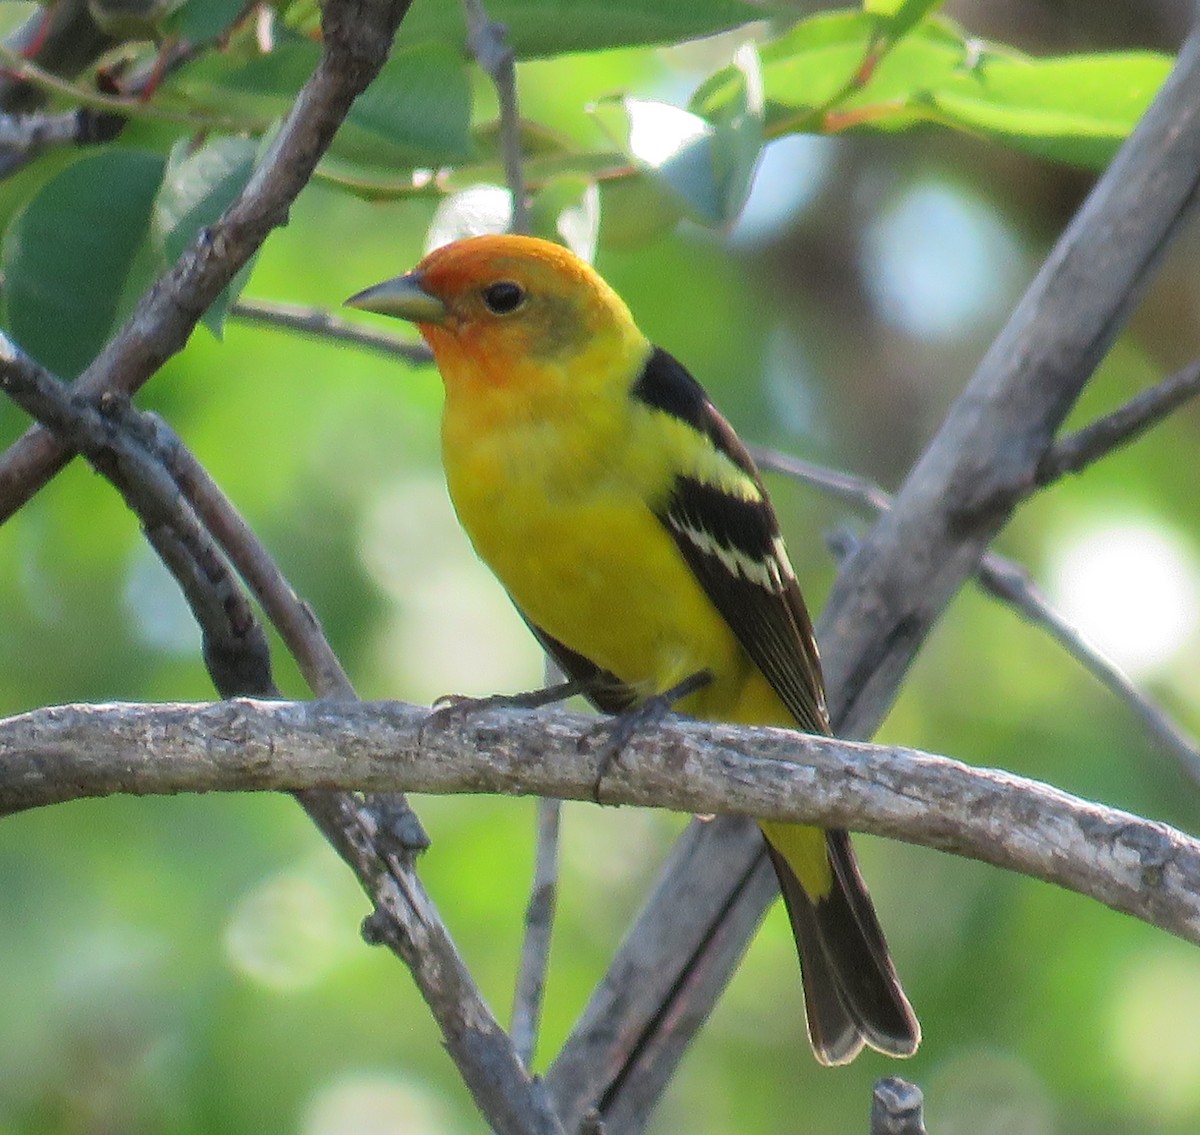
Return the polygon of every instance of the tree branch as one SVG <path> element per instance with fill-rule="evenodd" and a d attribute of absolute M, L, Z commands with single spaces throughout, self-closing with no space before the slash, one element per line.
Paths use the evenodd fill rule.
<path fill-rule="evenodd" d="M 878 1080 L 874 1087 L 871 1116 L 870 1135 L 926 1135 L 923 1113 L 924 1096 L 917 1086 L 900 1078 L 889 1077 Z"/>
<path fill-rule="evenodd" d="M 528 231 L 528 208 L 526 200 L 519 113 L 517 99 L 515 57 L 507 38 L 507 29 L 504 24 L 489 19 L 482 0 L 463 0 L 466 14 L 468 46 L 482 69 L 488 74 L 496 88 L 500 110 L 500 135 L 506 182 L 512 198 L 511 231 L 523 234 Z"/>
<path fill-rule="evenodd" d="M 549 960 L 550 945 L 557 900 L 559 834 L 561 817 L 561 801 L 549 797 L 538 800 L 535 843 L 535 860 L 532 885 L 524 920 L 524 933 L 515 989 L 511 1031 L 514 1047 L 527 1068 L 531 1068 L 535 1054 Z"/>
<path fill-rule="evenodd" d="M 242 298 L 235 302 L 230 309 L 232 315 L 248 322 L 283 328 L 339 342 L 346 342 L 412 365 L 432 363 L 432 353 L 424 343 L 385 332 L 340 318 L 323 309 L 254 299 Z"/>
<path fill-rule="evenodd" d="M 239 197 L 218 221 L 201 232 L 168 273 L 140 301 L 129 320 L 73 385 L 75 394 L 94 397 L 106 391 L 135 392 L 168 358 L 182 349 L 201 315 L 257 250 L 271 230 L 285 222 L 292 201 L 307 182 L 354 99 L 369 84 L 385 61 L 396 29 L 411 0 L 332 0 L 324 6 L 323 55 L 265 156 Z M 34 427 L 0 458 L 0 522 L 9 517 L 63 465 L 70 456 L 44 428 Z"/>
<path fill-rule="evenodd" d="M 1064 886 L 1200 945 L 1200 842 L 1165 825 L 1089 802 L 1035 781 L 896 746 L 877 746 L 775 729 L 736 727 L 672 718 L 654 732 L 635 735 L 601 785 L 606 803 L 670 808 L 682 812 L 722 812 L 831 827 L 849 827 L 963 855 Z M 427 709 L 400 703 L 235 701 L 221 703 L 77 706 L 42 709 L 0 721 L 0 799 L 8 813 L 82 797 L 188 792 L 335 788 L 376 792 L 499 793 L 589 800 L 595 789 L 597 756 L 580 748 L 596 721 L 591 715 L 503 709 L 431 718 Z"/>
<path fill-rule="evenodd" d="M 1192 363 L 1139 394 L 1121 407 L 1077 432 L 1056 441 L 1039 464 L 1036 481 L 1039 487 L 1048 485 L 1068 474 L 1077 473 L 1122 446 L 1128 444 L 1200 393 L 1200 361 Z"/>

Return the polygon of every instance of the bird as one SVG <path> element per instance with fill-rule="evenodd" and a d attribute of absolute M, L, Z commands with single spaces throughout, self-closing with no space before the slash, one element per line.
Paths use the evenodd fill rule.
<path fill-rule="evenodd" d="M 521 234 L 467 237 L 432 250 L 409 272 L 360 291 L 346 305 L 413 322 L 430 348 L 446 389 L 441 426 L 443 464 L 452 505 L 478 556 L 500 581 L 534 636 L 600 712 L 628 716 L 666 700 L 678 711 L 698 719 L 831 734 L 816 638 L 768 493 L 748 451 L 689 370 L 644 335 L 624 301 L 592 267 L 559 244 Z M 799 954 L 808 1034 L 816 1059 L 826 1065 L 847 1064 L 866 1046 L 897 1058 L 912 1055 L 920 1042 L 920 1025 L 900 982 L 847 832 L 772 821 L 759 823 L 782 893 Z"/>

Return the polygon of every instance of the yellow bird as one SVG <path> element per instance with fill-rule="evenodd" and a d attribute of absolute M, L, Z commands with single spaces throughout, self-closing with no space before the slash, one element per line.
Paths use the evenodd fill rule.
<path fill-rule="evenodd" d="M 453 506 L 476 551 L 498 577 L 533 632 L 568 676 L 586 683 L 588 696 L 599 709 L 619 714 L 666 694 L 702 673 L 709 681 L 678 700 L 678 710 L 702 719 L 830 732 L 813 629 L 761 478 L 743 445 L 686 368 L 643 336 L 624 302 L 593 269 L 557 244 L 523 236 L 482 236 L 452 243 L 431 253 L 411 272 L 368 289 L 347 301 L 351 306 L 413 321 L 432 350 L 447 392 L 441 429 L 444 465 Z M 847 1063 L 866 1045 L 893 1056 L 910 1056 L 919 1044 L 919 1024 L 901 987 L 846 832 L 764 821 L 761 826 L 780 883 L 801 960 L 809 1036 L 817 1059 L 826 1064 Z"/>

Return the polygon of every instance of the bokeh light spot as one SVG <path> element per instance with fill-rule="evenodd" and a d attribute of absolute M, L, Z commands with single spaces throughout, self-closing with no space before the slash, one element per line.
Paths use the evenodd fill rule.
<path fill-rule="evenodd" d="M 391 694 L 424 703 L 447 693 L 485 694 L 540 686 L 542 674 L 541 652 L 497 581 L 476 557 L 457 523 L 443 482 L 439 478 L 421 477 L 385 486 L 367 505 L 360 536 L 360 555 L 369 574 L 391 601 L 392 608 L 378 635 L 375 648 Z"/>
<path fill-rule="evenodd" d="M 179 656 L 193 656 L 199 652 L 201 636 L 197 624 L 177 583 L 147 544 L 142 543 L 134 553 L 126 577 L 123 596 L 124 605 L 136 636 L 142 644 L 163 654 Z"/>
<path fill-rule="evenodd" d="M 988 202 L 949 184 L 929 180 L 914 185 L 888 206 L 864 234 L 864 280 L 882 318 L 916 338 L 942 340 L 965 336 L 989 318 L 997 318 L 1007 308 L 1023 273 L 1023 259 L 1018 241 Z"/>
<path fill-rule="evenodd" d="M 447 1135 L 456 1129 L 438 1098 L 427 1088 L 415 1080 L 393 1074 L 360 1071 L 343 1074 L 319 1089 L 310 1102 L 301 1124 L 301 1135 Z"/>
<path fill-rule="evenodd" d="M 1200 1079 L 1196 1066 L 1196 1055 L 1200 1050 L 1200 968 L 1186 946 L 1159 945 L 1141 950 L 1131 958 L 1123 980 L 1117 981 L 1112 1002 L 1111 1049 L 1120 1069 L 1144 1109 L 1164 1119 L 1194 1118 L 1200 1108 Z"/>
<path fill-rule="evenodd" d="M 438 205 L 428 231 L 425 246 L 427 253 L 457 240 L 475 236 L 505 232 L 510 227 L 512 216 L 512 200 L 508 189 L 499 186 L 482 184 L 467 188 L 444 199 Z"/>
<path fill-rule="evenodd" d="M 344 915 L 320 881 L 301 871 L 289 871 L 266 878 L 239 900 L 224 933 L 224 951 L 232 968 L 264 986 L 281 991 L 290 991 L 313 986 L 329 973 L 354 942 Z"/>
<path fill-rule="evenodd" d="M 1051 553 L 1049 592 L 1059 611 L 1093 643 L 1132 677 L 1145 677 L 1166 668 L 1195 635 L 1200 618 L 1200 577 L 1194 555 L 1185 543 L 1165 527 L 1149 518 L 1114 520 L 1065 537 Z"/>

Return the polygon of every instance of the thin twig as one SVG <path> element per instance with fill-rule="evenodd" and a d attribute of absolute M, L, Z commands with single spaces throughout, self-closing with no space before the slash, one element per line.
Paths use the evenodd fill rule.
<path fill-rule="evenodd" d="M 1068 474 L 1076 474 L 1135 440 L 1174 411 L 1200 395 L 1200 364 L 1199 360 L 1189 364 L 1136 395 L 1120 407 L 1078 431 L 1055 440 L 1046 451 L 1039 463 L 1035 482 L 1027 488 L 1028 493 L 1048 486 Z M 760 465 L 819 488 L 836 498 L 880 512 L 890 509 L 892 496 L 869 479 L 858 475 L 835 470 L 764 447 L 752 447 L 752 453 Z"/>
<path fill-rule="evenodd" d="M 466 14 L 468 47 L 479 64 L 492 80 L 496 88 L 500 114 L 500 134 L 506 181 L 512 197 L 512 232 L 523 233 L 528 232 L 528 215 L 524 178 L 520 122 L 516 83 L 515 55 L 508 41 L 506 25 L 489 19 L 482 0 L 463 0 Z"/>
<path fill-rule="evenodd" d="M 170 123 L 200 130 L 261 133 L 270 125 L 269 120 L 255 120 L 175 109 L 135 97 L 112 96 L 71 82 L 47 71 L 0 41 L 0 64 L 18 79 L 48 94 L 64 98 L 76 105 L 126 118 Z"/>
<path fill-rule="evenodd" d="M 300 668 L 301 673 L 315 696 L 349 698 L 356 696 L 352 685 L 310 607 L 298 597 L 272 557 L 239 512 L 192 453 L 163 420 L 153 416 L 154 455 L 170 473 L 193 510 L 224 551 L 261 606 Z"/>
<path fill-rule="evenodd" d="M 105 143 L 116 137 L 124 123 L 124 117 L 82 108 L 78 110 L 54 113 L 46 112 L 32 112 L 24 114 L 0 114 L 0 148 L 14 160 L 39 153 L 48 147 L 58 145 L 83 145 Z"/>
<path fill-rule="evenodd" d="M 1155 742 L 1176 759 L 1193 782 L 1200 785 L 1200 743 L 1176 722 L 1166 709 L 1148 694 L 1138 688 L 1117 664 L 1111 660 L 1053 607 L 1023 567 L 1001 557 L 989 554 L 982 560 L 978 578 L 985 590 L 994 596 L 1015 606 L 1033 622 L 1044 630 L 1114 694 L 1128 705 L 1141 719 Z"/>
<path fill-rule="evenodd" d="M 1200 393 L 1200 361 L 1195 361 L 1144 391 L 1116 410 L 1076 432 L 1056 441 L 1039 464 L 1037 472 L 1037 486 L 1045 486 L 1071 473 L 1076 473 L 1122 446 L 1129 443 Z"/>
<path fill-rule="evenodd" d="M 534 844 L 535 848 L 533 879 L 524 919 L 524 930 L 514 992 L 511 1032 L 515 1047 L 527 1068 L 532 1068 L 543 1007 L 553 927 L 557 904 L 558 863 L 561 817 L 561 801 L 540 800 L 536 811 Z M 544 657 L 544 688 L 547 693 L 564 686 L 565 674 L 549 654 Z M 556 697 L 555 703 L 565 699 Z"/>
<path fill-rule="evenodd" d="M 276 694 L 266 639 L 228 564 L 179 492 L 171 476 L 146 449 L 149 428 L 144 419 L 130 408 L 125 398 L 108 396 L 103 409 L 71 399 L 65 385 L 20 353 L 0 335 L 0 389 L 79 452 L 118 489 L 131 511 L 140 519 L 148 539 L 178 582 L 200 626 L 205 659 L 219 692 L 271 696 Z"/>
<path fill-rule="evenodd" d="M 524 935 L 516 985 L 510 1033 L 517 1053 L 527 1068 L 532 1067 L 542 1009 L 557 895 L 559 834 L 561 813 L 561 800 L 538 799 L 537 807 L 534 872 L 530 896 L 524 919 Z"/>
<path fill-rule="evenodd" d="M 579 1135 L 606 1135 L 606 1128 L 599 1111 L 592 1107 L 584 1113 L 579 1125 Z"/>
<path fill-rule="evenodd" d="M 926 1135 L 923 1112 L 924 1099 L 921 1090 L 916 1085 L 897 1077 L 887 1077 L 876 1082 L 873 1090 L 870 1135 Z"/>
<path fill-rule="evenodd" d="M 892 506 L 892 496 L 876 483 L 863 476 L 822 466 L 767 447 L 749 446 L 750 451 L 755 461 L 761 468 L 780 473 L 821 490 L 838 499 L 876 513 L 882 513 Z"/>
<path fill-rule="evenodd" d="M 432 353 L 424 343 L 385 332 L 340 318 L 323 309 L 247 298 L 242 297 L 231 306 L 231 314 L 246 321 L 283 328 L 372 350 L 412 365 L 429 364 L 432 360 Z"/>

